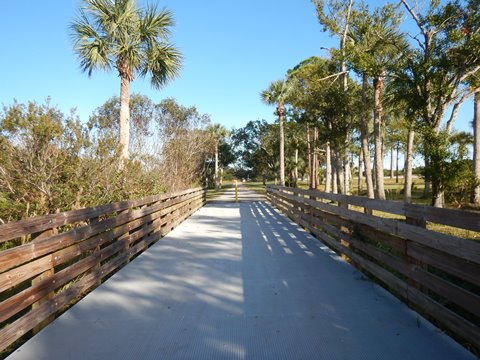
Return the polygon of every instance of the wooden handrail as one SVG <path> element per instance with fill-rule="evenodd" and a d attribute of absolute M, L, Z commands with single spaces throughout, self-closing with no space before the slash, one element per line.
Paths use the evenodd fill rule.
<path fill-rule="evenodd" d="M 340 254 L 347 256 L 354 265 L 374 278 L 408 304 L 454 336 L 480 350 L 480 242 L 432 230 L 430 223 L 445 225 L 472 232 L 480 232 L 480 213 L 385 201 L 301 189 L 276 186 L 267 186 L 267 197 L 277 208 Z M 375 214 L 365 209 L 383 212 Z M 395 214 L 396 219 L 387 217 Z"/>
<path fill-rule="evenodd" d="M 79 300 L 82 295 L 98 286 L 105 278 L 131 260 L 171 230 L 205 203 L 205 191 L 202 187 L 133 200 L 37 217 L 0 225 L 0 243 L 9 246 L 0 253 L 0 353 L 30 331 L 37 332 L 66 307 Z M 25 244 L 25 237 L 29 240 Z"/>

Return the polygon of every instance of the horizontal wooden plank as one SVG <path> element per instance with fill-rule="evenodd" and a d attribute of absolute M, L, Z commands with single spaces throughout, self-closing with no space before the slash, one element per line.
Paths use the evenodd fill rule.
<path fill-rule="evenodd" d="M 0 272 L 2 272 L 36 258 L 72 245 L 103 232 L 109 229 L 117 227 L 160 210 L 160 216 L 171 212 L 171 208 L 178 204 L 182 204 L 182 199 L 172 199 L 161 203 L 157 203 L 152 206 L 120 214 L 114 217 L 103 220 L 92 225 L 89 225 L 45 238 L 35 242 L 26 244 L 0 252 Z M 199 198 L 202 196 L 197 194 L 192 194 L 190 198 Z"/>
<path fill-rule="evenodd" d="M 200 188 L 195 188 L 176 192 L 150 196 L 142 199 L 125 201 L 93 207 L 68 211 L 60 213 L 38 216 L 15 222 L 11 222 L 6 224 L 0 225 L 0 243 L 23 236 L 53 228 L 59 227 L 64 225 L 86 220 L 131 208 L 137 207 L 190 193 L 201 192 L 204 190 Z"/>
<path fill-rule="evenodd" d="M 0 274 L 0 292 L 2 292 L 17 285 L 26 280 L 30 279 L 43 272 L 50 269 L 53 265 L 51 256 L 48 255 L 34 261 L 18 267 L 11 270 L 7 272 Z"/>
<path fill-rule="evenodd" d="M 92 255 L 57 273 L 18 293 L 13 296 L 6 299 L 0 303 L 0 323 L 8 319 L 17 313 L 46 296 L 51 292 L 62 286 L 67 282 L 94 266 L 98 261 L 97 255 Z"/>
<path fill-rule="evenodd" d="M 449 235 L 444 234 L 421 228 L 390 219 L 382 218 L 350 210 L 340 207 L 305 198 L 294 197 L 293 195 L 284 194 L 285 197 L 295 200 L 300 199 L 301 202 L 341 216 L 347 219 L 361 223 L 400 237 L 414 241 L 419 243 L 473 262 L 480 264 L 480 243 Z"/>
<path fill-rule="evenodd" d="M 286 200 L 295 205 L 299 204 L 298 198 L 274 190 L 267 193 L 274 204 L 279 204 L 303 226 L 338 252 L 344 254 L 353 260 L 358 266 L 371 274 L 393 289 L 404 298 L 410 301 L 417 307 L 427 313 L 459 336 L 478 347 L 480 343 L 480 328 L 413 287 L 393 275 L 386 269 L 364 258 L 361 254 L 357 254 L 354 250 L 356 248 L 388 266 L 400 272 L 408 277 L 412 277 L 415 282 L 425 286 L 439 295 L 477 316 L 480 314 L 480 297 L 419 267 L 407 264 L 401 259 L 393 257 L 385 253 L 371 245 L 342 232 L 334 226 L 330 225 L 319 219 L 314 221 L 310 215 L 305 214 L 293 207 L 286 205 Z M 454 257 L 450 252 L 441 252 L 447 250 L 458 239 L 447 239 L 446 245 L 444 234 L 439 234 L 440 242 L 432 245 L 440 249 L 425 246 L 417 239 L 418 243 L 407 241 L 406 246 L 406 251 L 408 255 L 477 285 L 479 281 L 478 270 L 478 263 L 470 262 L 460 258 Z M 337 213 L 338 206 L 326 204 L 318 206 L 326 211 Z M 407 225 L 397 233 L 404 235 L 412 231 Z M 311 199 L 304 198 L 301 202 L 310 206 L 315 205 Z M 341 238 L 347 241 L 353 248 L 347 247 L 337 240 Z M 339 213 L 348 218 L 347 209 L 340 209 Z M 431 235 L 425 232 L 420 228 L 416 228 L 422 235 L 426 233 L 432 242 Z M 380 229 L 392 229 L 391 223 L 382 227 L 380 222 Z M 364 225 L 371 226 L 372 224 L 365 221 Z M 472 244 L 467 240 L 461 239 L 467 244 Z M 464 270 L 461 265 L 466 265 Z M 321 225 L 320 229 L 315 227 Z"/>
<path fill-rule="evenodd" d="M 426 287 L 444 298 L 448 301 L 453 303 L 461 307 L 471 313 L 479 317 L 480 317 L 480 297 L 456 285 L 446 281 L 445 280 L 418 267 L 413 267 L 413 271 L 409 274 L 411 278 L 421 285 Z"/>
<path fill-rule="evenodd" d="M 277 186 L 271 187 L 279 191 L 294 192 L 306 196 L 329 200 L 371 209 L 390 213 L 398 215 L 405 215 L 404 204 L 403 202 L 399 202 L 384 200 L 369 199 L 369 198 L 357 196 L 327 193 L 316 190 L 310 190 L 294 188 L 284 188 Z"/>
<path fill-rule="evenodd" d="M 305 211 L 316 216 L 317 218 L 321 218 L 331 223 L 335 224 L 336 227 L 347 227 L 352 233 L 356 233 L 357 235 L 376 243 L 382 243 L 387 245 L 399 253 L 404 254 L 406 253 L 406 240 L 402 238 L 378 230 L 369 226 L 345 219 L 335 214 L 323 211 L 322 210 L 300 202 L 292 200 L 288 200 L 295 206 L 300 206 Z M 327 224 L 324 220 L 322 224 Z"/>
<path fill-rule="evenodd" d="M 440 304 L 417 289 L 409 286 L 407 298 L 414 303 L 416 307 L 424 311 L 438 322 L 457 335 L 478 348 L 480 347 L 480 337 L 477 335 L 480 334 L 480 327 L 479 327 Z"/>
<path fill-rule="evenodd" d="M 480 211 L 469 211 L 456 209 L 438 208 L 430 206 L 422 206 L 410 204 L 405 204 L 405 212 L 406 216 L 422 219 L 426 221 L 478 232 L 480 232 Z"/>
<path fill-rule="evenodd" d="M 308 190 L 293 188 L 283 188 L 279 186 L 267 186 L 273 189 L 280 191 L 290 192 L 318 198 L 347 203 L 349 204 L 371 209 L 418 219 L 422 219 L 426 221 L 478 232 L 480 232 L 480 212 L 476 211 L 442 208 L 438 208 L 430 206 L 414 204 L 406 204 L 402 202 L 383 200 L 370 199 L 358 196 L 327 193 L 316 190 Z"/>
<path fill-rule="evenodd" d="M 91 273 L 87 275 L 71 286 L 67 289 L 56 295 L 54 299 L 45 302 L 12 323 L 7 325 L 0 330 L 0 349 L 4 349 L 20 338 L 47 318 L 57 312 L 87 291 L 95 284 L 99 275 Z"/>
<path fill-rule="evenodd" d="M 445 272 L 478 286 L 480 286 L 480 266 L 477 264 L 469 262 L 451 255 L 424 246 L 413 242 L 407 242 L 407 254 L 413 258 L 418 260 L 424 263 L 435 267 Z"/>
<path fill-rule="evenodd" d="M 87 273 L 72 285 L 66 289 L 55 295 L 54 299 L 46 301 L 17 320 L 0 330 L 0 348 L 5 348 L 50 316 L 60 310 L 76 298 L 98 284 L 99 279 L 104 278 L 124 264 L 131 257 L 143 251 L 151 244 L 161 238 L 163 232 L 168 231 L 180 223 L 205 203 L 203 193 L 183 196 L 179 194 L 176 199 L 166 200 L 160 209 L 156 208 L 156 212 L 147 215 L 129 222 L 132 218 L 131 214 L 136 211 L 116 215 L 126 221 L 121 225 L 108 231 L 109 237 L 104 234 L 95 234 L 99 238 L 91 237 L 86 241 L 78 243 L 64 249 L 64 253 L 57 252 L 56 255 L 63 255 L 63 260 L 56 259 L 57 263 L 62 263 L 96 247 L 102 242 L 105 243 L 124 233 L 133 230 L 132 233 L 97 252 L 83 259 L 29 288 L 7 299 L 0 304 L 0 322 L 9 318 L 31 304 L 37 301 L 79 275 L 93 269 L 103 259 L 119 254 L 91 273 Z M 28 275 L 26 270 L 30 269 L 30 275 L 43 271 L 45 266 L 50 267 L 51 263 L 45 259 L 52 256 L 48 256 L 40 258 L 31 263 L 20 266 L 2 274 L 4 278 L 4 288 L 9 288 L 14 278 L 17 282 Z M 20 254 L 38 256 L 38 251 L 32 243 L 20 248 Z M 116 225 L 118 222 L 110 221 L 109 226 Z M 132 247 L 128 248 L 128 244 L 136 242 Z M 136 213 L 144 215 L 145 211 Z M 92 226 L 99 225 L 102 221 Z M 52 241 L 50 236 L 48 242 Z"/>

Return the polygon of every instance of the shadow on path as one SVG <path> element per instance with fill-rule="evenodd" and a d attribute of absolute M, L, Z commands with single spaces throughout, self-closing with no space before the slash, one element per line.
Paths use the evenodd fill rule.
<path fill-rule="evenodd" d="M 12 354 L 11 359 L 267 359 L 468 359 L 473 356 L 424 320 L 419 321 L 416 314 L 370 281 L 314 238 L 299 228 L 265 202 L 258 201 L 230 202 L 226 200 L 211 202 L 133 261 Z"/>

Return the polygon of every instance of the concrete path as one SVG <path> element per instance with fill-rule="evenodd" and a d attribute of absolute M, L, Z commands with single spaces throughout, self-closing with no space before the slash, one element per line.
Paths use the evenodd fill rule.
<path fill-rule="evenodd" d="M 77 359 L 337 359 L 474 359 L 472 355 L 390 295 L 374 284 L 320 243 L 288 220 L 265 202 L 227 202 L 224 195 L 218 202 L 210 203 L 90 294 L 11 355 L 10 359 L 60 360 Z M 252 195 L 241 189 L 242 196 Z"/>

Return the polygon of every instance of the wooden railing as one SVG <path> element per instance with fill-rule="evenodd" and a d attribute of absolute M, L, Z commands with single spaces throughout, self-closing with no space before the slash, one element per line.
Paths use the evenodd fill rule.
<path fill-rule="evenodd" d="M 374 200 L 355 196 L 349 196 L 274 186 L 268 186 L 267 191 L 268 199 L 280 210 L 324 242 L 335 251 L 348 257 L 353 264 L 378 280 L 396 295 L 465 344 L 469 344 L 478 351 L 480 347 L 480 213 L 407 204 L 399 202 Z M 435 230 L 444 227 L 447 233 Z"/>
<path fill-rule="evenodd" d="M 7 249 L 0 252 L 0 353 L 17 340 L 32 331 L 37 331 L 67 307 L 79 300 L 82 295 L 96 287 L 105 279 L 171 230 L 203 205 L 205 200 L 205 191 L 200 188 L 148 197 L 140 200 L 126 201 L 95 207 L 36 217 L 0 226 L 0 245 Z"/>

